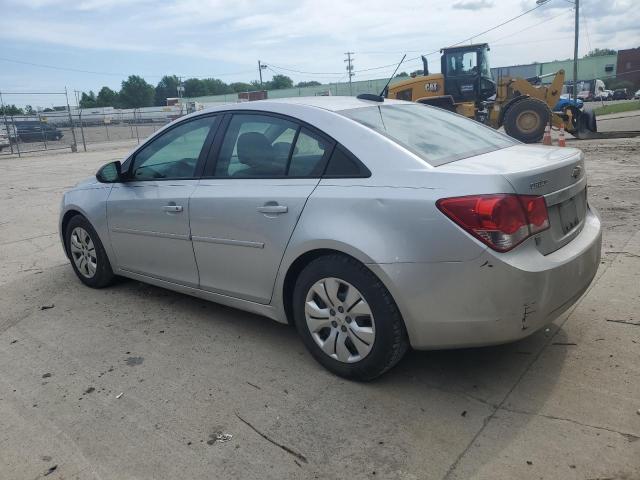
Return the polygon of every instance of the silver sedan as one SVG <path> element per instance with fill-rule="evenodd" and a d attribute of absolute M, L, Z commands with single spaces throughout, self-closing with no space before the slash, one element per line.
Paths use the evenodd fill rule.
<path fill-rule="evenodd" d="M 408 348 L 433 349 L 489 345 L 519 340 L 550 323 L 581 296 L 596 274 L 601 252 L 600 220 L 587 201 L 583 154 L 577 149 L 525 145 L 480 124 L 451 113 L 423 105 L 391 100 L 378 101 L 345 97 L 313 97 L 225 105 L 183 117 L 160 130 L 123 160 L 107 164 L 94 176 L 64 194 L 60 217 L 60 230 L 64 248 L 80 281 L 93 288 L 106 287 L 117 274 L 252 312 L 296 326 L 307 348 L 320 363 L 337 375 L 364 380 L 376 378 L 397 363 Z"/>

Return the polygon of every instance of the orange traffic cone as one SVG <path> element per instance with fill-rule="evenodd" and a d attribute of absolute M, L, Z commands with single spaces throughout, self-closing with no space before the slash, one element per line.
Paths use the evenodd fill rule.
<path fill-rule="evenodd" d="M 558 141 L 558 146 L 561 147 L 566 147 L 565 132 L 564 127 L 565 126 L 561 125 L 560 130 Z"/>
<path fill-rule="evenodd" d="M 552 145 L 551 136 L 551 129 L 550 124 L 549 122 L 545 128 L 543 139 L 543 145 Z"/>

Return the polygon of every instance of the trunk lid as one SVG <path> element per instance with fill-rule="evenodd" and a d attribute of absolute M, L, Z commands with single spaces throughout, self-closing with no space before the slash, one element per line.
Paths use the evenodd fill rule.
<path fill-rule="evenodd" d="M 446 164 L 436 168 L 444 171 L 464 173 L 495 174 L 503 176 L 512 186 L 516 193 L 526 195 L 539 195 L 544 196 L 549 215 L 550 229 L 535 235 L 535 240 L 538 250 L 545 255 L 558 249 L 570 242 L 582 230 L 587 209 L 586 187 L 587 183 L 584 165 L 584 157 L 581 151 L 573 148 L 555 148 L 527 145 L 518 145 L 511 147 Z"/>

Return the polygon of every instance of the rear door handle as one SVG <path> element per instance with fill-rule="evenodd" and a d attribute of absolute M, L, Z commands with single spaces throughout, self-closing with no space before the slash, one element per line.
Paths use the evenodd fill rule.
<path fill-rule="evenodd" d="M 282 214 L 288 212 L 288 207 L 284 205 L 272 204 L 266 204 L 257 208 L 258 212 L 266 214 Z"/>
<path fill-rule="evenodd" d="M 169 212 L 178 213 L 183 211 L 183 206 L 179 205 L 167 205 L 163 207 L 163 209 L 164 211 Z"/>

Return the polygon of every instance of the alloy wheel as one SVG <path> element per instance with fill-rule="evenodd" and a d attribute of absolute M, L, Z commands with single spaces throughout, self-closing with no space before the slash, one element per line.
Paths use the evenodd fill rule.
<path fill-rule="evenodd" d="M 363 359 L 371 352 L 375 339 L 375 323 L 371 308 L 359 290 L 349 283 L 341 279 L 330 277 L 317 281 L 309 290 L 306 297 L 305 310 L 306 323 L 310 333 L 315 342 L 325 354 L 334 359 L 344 363 L 354 363 Z"/>
<path fill-rule="evenodd" d="M 516 121 L 519 129 L 520 130 L 526 133 L 530 133 L 534 131 L 539 127 L 541 120 L 539 116 L 536 112 L 532 111 L 522 111 L 518 116 Z"/>
<path fill-rule="evenodd" d="M 83 227 L 76 227 L 71 231 L 70 242 L 70 249 L 73 260 L 80 274 L 87 278 L 93 278 L 97 269 L 97 259 L 95 246 L 88 232 Z"/>

